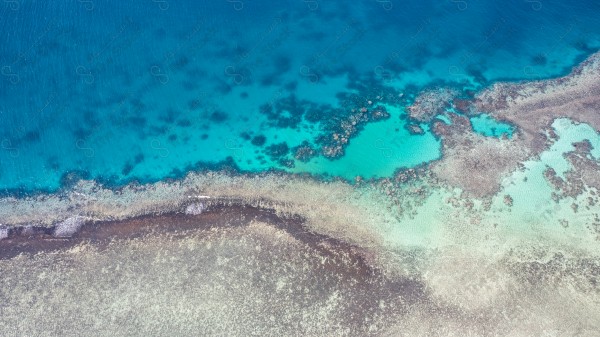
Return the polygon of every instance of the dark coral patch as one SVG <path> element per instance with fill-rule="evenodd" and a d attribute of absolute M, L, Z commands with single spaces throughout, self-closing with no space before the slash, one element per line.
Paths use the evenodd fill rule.
<path fill-rule="evenodd" d="M 270 145 L 265 148 L 265 153 L 273 160 L 278 160 L 285 156 L 289 153 L 290 150 L 286 142 L 283 142 L 274 144 Z"/>
<path fill-rule="evenodd" d="M 132 163 L 128 162 L 127 162 L 121 171 L 122 175 L 126 176 L 129 175 L 132 170 L 133 170 L 134 166 Z"/>
<path fill-rule="evenodd" d="M 193 99 L 188 102 L 188 106 L 189 110 L 195 110 L 199 109 L 202 105 L 202 102 L 198 99 Z"/>
<path fill-rule="evenodd" d="M 539 54 L 541 55 L 538 55 L 534 56 L 532 60 L 533 64 L 539 66 L 543 66 L 547 64 L 547 58 L 543 55 Z"/>
<path fill-rule="evenodd" d="M 177 126 L 182 127 L 188 127 L 192 125 L 190 124 L 192 124 L 190 120 L 186 119 L 182 119 L 177 122 Z"/>
<path fill-rule="evenodd" d="M 166 123 L 173 123 L 178 115 L 179 114 L 177 110 L 173 109 L 168 109 L 167 111 L 159 116 L 159 120 L 160 120 Z"/>
<path fill-rule="evenodd" d="M 27 141 L 28 142 L 36 142 L 40 140 L 41 139 L 39 131 L 35 130 L 33 130 L 28 132 L 23 136 L 23 140 Z"/>
<path fill-rule="evenodd" d="M 224 112 L 220 110 L 215 110 L 217 111 L 212 112 L 209 118 L 212 122 L 219 123 L 221 123 L 228 119 L 228 115 Z"/>
<path fill-rule="evenodd" d="M 129 123 L 137 127 L 142 128 L 146 126 L 147 122 L 146 118 L 139 116 L 133 116 L 135 117 L 131 117 L 128 119 Z"/>
<path fill-rule="evenodd" d="M 309 160 L 317 155 L 317 151 L 312 147 L 308 141 L 303 141 L 300 145 L 293 148 L 292 151 L 294 155 L 294 158 L 303 162 L 308 162 Z"/>
<path fill-rule="evenodd" d="M 242 132 L 240 135 L 241 138 L 247 141 L 251 139 L 251 137 L 249 133 L 247 132 Z"/>
<path fill-rule="evenodd" d="M 263 146 L 266 142 L 266 137 L 263 135 L 258 135 L 254 137 L 253 137 L 251 141 L 252 144 L 256 146 Z"/>
<path fill-rule="evenodd" d="M 303 100 L 299 100 L 293 95 L 277 100 L 271 103 L 261 105 L 259 109 L 259 113 L 266 115 L 268 119 L 272 122 L 273 126 L 283 128 L 295 128 L 302 120 L 302 118 L 309 102 Z"/>
<path fill-rule="evenodd" d="M 141 163 L 144 159 L 144 154 L 140 153 L 139 153 L 135 156 L 134 160 L 135 164 L 137 164 Z"/>
<path fill-rule="evenodd" d="M 278 160 L 278 164 L 279 164 L 282 166 L 289 168 L 293 168 L 295 167 L 295 163 L 294 160 L 287 158 L 282 158 Z"/>

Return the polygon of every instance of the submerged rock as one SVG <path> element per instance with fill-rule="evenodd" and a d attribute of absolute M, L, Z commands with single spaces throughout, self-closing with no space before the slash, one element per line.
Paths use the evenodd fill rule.
<path fill-rule="evenodd" d="M 187 206 L 185 210 L 185 214 L 190 215 L 198 215 L 202 213 L 206 208 L 206 207 L 203 203 L 199 202 L 197 203 L 193 203 Z"/>
<path fill-rule="evenodd" d="M 407 128 L 411 135 L 422 135 L 426 132 L 417 124 L 412 123 L 406 125 Z"/>
<path fill-rule="evenodd" d="M 67 219 L 55 225 L 53 236 L 58 237 L 70 237 L 74 235 L 85 223 L 86 219 L 85 217 L 77 216 L 67 218 Z"/>
<path fill-rule="evenodd" d="M 0 240 L 2 240 L 6 238 L 8 238 L 9 234 L 9 229 L 7 227 L 0 225 Z"/>
<path fill-rule="evenodd" d="M 510 207 L 514 206 L 513 205 L 514 200 L 513 199 L 510 195 L 505 195 L 503 199 L 504 204 Z"/>

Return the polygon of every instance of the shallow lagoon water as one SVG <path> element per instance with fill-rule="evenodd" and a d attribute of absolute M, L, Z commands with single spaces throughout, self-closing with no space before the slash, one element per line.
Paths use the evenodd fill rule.
<path fill-rule="evenodd" d="M 514 130 L 510 124 L 504 123 L 496 120 L 487 114 L 481 114 L 470 118 L 472 125 L 474 131 L 485 136 L 498 137 L 504 135 L 509 138 L 513 136 L 512 135 Z"/>
<path fill-rule="evenodd" d="M 399 169 L 411 168 L 438 159 L 440 155 L 440 141 L 432 134 L 427 125 L 422 125 L 423 135 L 412 135 L 406 127 L 406 119 L 400 117 L 406 113 L 395 107 L 388 107 L 387 111 L 392 115 L 388 120 L 371 123 L 355 138 L 351 140 L 343 157 L 336 160 L 328 160 L 324 158 L 317 158 L 305 164 L 298 164 L 293 171 L 298 172 L 308 172 L 342 177 L 351 180 L 358 176 L 365 178 L 375 178 L 390 177 Z"/>

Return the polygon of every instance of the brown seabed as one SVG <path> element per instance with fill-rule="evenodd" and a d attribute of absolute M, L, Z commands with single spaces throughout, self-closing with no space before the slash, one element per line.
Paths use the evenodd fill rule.
<path fill-rule="evenodd" d="M 84 243 L 88 243 L 100 247 L 104 246 L 116 239 L 132 239 L 144 237 L 150 235 L 173 234 L 179 236 L 209 230 L 213 228 L 227 228 L 247 226 L 253 221 L 264 222 L 286 232 L 309 247 L 318 249 L 322 253 L 327 253 L 328 249 L 322 248 L 328 246 L 333 250 L 350 251 L 359 263 L 367 268 L 367 264 L 360 255 L 358 247 L 343 242 L 318 233 L 310 232 L 304 225 L 305 219 L 299 216 L 278 216 L 273 210 L 244 205 L 216 205 L 198 215 L 192 215 L 176 212 L 157 215 L 149 214 L 121 220 L 87 221 L 76 233 L 69 237 L 58 237 L 54 235 L 57 226 L 20 226 L 8 228 L 8 237 L 0 241 L 0 260 L 14 257 L 22 253 L 31 254 L 67 249 Z"/>
<path fill-rule="evenodd" d="M 273 210 L 244 205 L 219 205 L 210 207 L 197 216 L 175 212 L 158 215 L 148 215 L 117 221 L 88 221 L 71 237 L 60 238 L 53 235 L 57 227 L 14 227 L 10 229 L 8 238 L 0 241 L 0 260 L 9 263 L 13 259 L 25 258 L 35 264 L 38 256 L 48 261 L 55 261 L 52 253 L 63 254 L 76 246 L 91 246 L 100 254 L 110 251 L 113 243 L 121 246 L 125 242 L 146 242 L 144 246 L 151 247 L 154 238 L 168 237 L 176 241 L 191 237 L 205 238 L 210 242 L 219 242 L 213 235 L 220 232 L 235 241 L 247 238 L 259 246 L 261 242 L 274 249 L 259 253 L 249 250 L 245 251 L 248 256 L 255 255 L 262 262 L 252 267 L 246 264 L 245 256 L 235 264 L 241 270 L 251 270 L 274 281 L 281 277 L 291 276 L 300 288 L 295 288 L 286 296 L 272 294 L 272 298 L 279 298 L 282 311 L 293 313 L 294 307 L 298 305 L 308 314 L 316 301 L 326 303 L 338 290 L 344 294 L 342 303 L 337 306 L 331 317 L 340 326 L 358 335 L 370 335 L 369 330 L 377 325 L 379 332 L 386 326 L 384 317 L 398 317 L 411 306 L 429 302 L 429 295 L 422 281 L 408 278 L 390 278 L 366 260 L 364 249 L 308 230 L 302 217 L 277 215 Z M 261 269 L 277 262 L 303 265 L 306 269 L 286 272 Z M 87 275 L 91 272 L 78 262 L 62 270 L 67 274 L 72 272 L 76 275 Z M 259 238 L 244 230 L 259 222 L 275 229 L 273 233 L 266 227 L 261 227 Z M 202 276 L 199 283 L 185 283 L 193 289 L 212 282 L 212 276 Z M 282 322 L 284 326 L 291 325 L 287 333 L 303 331 L 300 327 L 292 328 L 295 319 L 302 320 L 302 315 L 294 315 L 294 320 Z M 106 284 L 101 275 L 88 286 L 94 289 Z M 126 278 L 149 277 L 152 272 L 142 270 Z M 227 279 L 227 284 L 246 282 L 238 279 Z M 86 300 L 82 299 L 80 304 L 91 310 L 95 305 L 85 306 Z M 260 291 L 249 287 L 248 296 Z M 48 303 L 36 302 L 38 306 L 47 309 Z M 111 268 L 119 262 L 113 261 L 104 267 Z M 384 311 L 380 306 L 383 301 L 389 304 Z M 164 249 L 160 244 L 153 248 L 159 251 Z M 229 251 L 225 249 L 220 256 L 228 255 Z M 316 319 L 309 324 L 321 324 Z M 177 258 L 182 251 L 170 256 Z M 267 324 L 260 329 L 270 330 Z M 219 267 L 224 273 L 228 267 Z M 190 300 L 196 296 L 189 293 Z M 22 280 L 18 282 L 38 282 Z M 203 329 L 211 328 L 204 324 Z M 188 265 L 196 263 L 191 260 Z"/>

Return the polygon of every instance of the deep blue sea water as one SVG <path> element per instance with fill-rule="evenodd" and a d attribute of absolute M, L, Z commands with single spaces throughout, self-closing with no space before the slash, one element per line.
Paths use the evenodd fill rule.
<path fill-rule="evenodd" d="M 396 168 L 412 166 L 439 158 L 440 144 L 423 124 L 424 135 L 407 133 L 403 109 L 419 91 L 430 87 L 447 85 L 462 89 L 477 89 L 497 80 L 521 80 L 554 77 L 567 73 L 570 68 L 600 47 L 600 2 L 543 0 L 479 1 L 370 0 L 356 1 L 297 0 L 293 1 L 239 0 L 184 1 L 164 0 L 116 1 L 87 0 L 55 1 L 3 0 L 0 5 L 0 190 L 9 191 L 55 190 L 69 180 L 69 173 L 118 184 L 133 180 L 150 181 L 179 176 L 191 169 L 204 169 L 225 162 L 251 172 L 272 169 L 339 176 L 350 179 L 356 175 L 375 177 L 390 175 Z M 331 160 L 318 153 L 350 110 L 377 106 L 386 103 L 390 117 L 360 127 L 339 159 Z M 299 160 L 294 157 L 301 145 L 318 155 Z"/>

